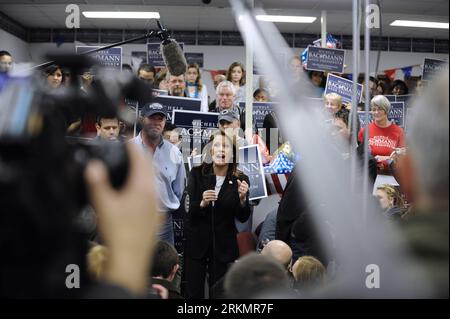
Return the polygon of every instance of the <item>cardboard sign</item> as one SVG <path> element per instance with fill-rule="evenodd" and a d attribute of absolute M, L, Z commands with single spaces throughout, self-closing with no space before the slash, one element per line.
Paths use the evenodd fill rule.
<path fill-rule="evenodd" d="M 275 111 L 276 106 L 277 107 L 278 103 L 268 102 L 254 102 L 253 105 L 253 119 L 254 127 L 256 127 L 256 130 L 262 129 L 263 127 L 264 120 L 267 115 Z M 240 102 L 238 106 L 242 109 L 240 110 L 245 110 L 245 102 Z"/>
<path fill-rule="evenodd" d="M 249 200 L 254 200 L 267 197 L 268 196 L 265 176 L 260 153 L 258 145 L 248 145 L 250 146 L 239 147 L 239 163 L 238 167 L 243 173 L 249 177 L 250 184 L 249 195 Z"/>
<path fill-rule="evenodd" d="M 353 87 L 353 81 L 331 74 L 328 74 L 327 79 L 324 95 L 330 93 L 334 93 L 339 94 L 342 98 L 343 103 L 352 103 Z M 357 83 L 357 99 L 358 103 L 361 103 L 362 99 L 363 85 Z"/>
<path fill-rule="evenodd" d="M 446 61 L 428 58 L 425 58 L 423 67 L 422 80 L 428 81 L 433 79 L 434 76 L 439 73 L 446 69 L 448 69 L 448 62 Z"/>
<path fill-rule="evenodd" d="M 200 68 L 203 68 L 204 64 L 204 54 L 202 53 L 185 53 L 185 57 L 188 64 L 193 64 L 193 63 L 197 64 Z"/>
<path fill-rule="evenodd" d="M 345 50 L 337 49 L 332 49 L 309 46 L 308 49 L 308 53 L 306 69 L 310 71 L 335 72 L 333 73 L 344 73 L 345 54 Z"/>
<path fill-rule="evenodd" d="M 188 156 L 189 158 L 194 147 L 200 155 L 204 146 L 209 143 L 211 135 L 218 129 L 218 113 L 208 113 L 192 111 L 174 110 L 172 116 L 172 121 L 181 137 L 183 158 L 189 162 Z"/>
<path fill-rule="evenodd" d="M 113 69 L 122 70 L 122 47 L 115 47 L 108 49 L 89 54 L 91 56 L 97 61 L 99 65 L 109 69 Z M 99 46 L 76 46 L 76 54 L 80 54 L 100 48 Z"/>
<path fill-rule="evenodd" d="M 195 111 L 199 112 L 201 109 L 201 101 L 200 99 L 181 97 L 177 97 L 165 95 L 158 95 L 153 99 L 152 103 L 158 103 L 162 105 L 167 115 L 167 121 L 172 123 L 172 114 L 173 110 L 182 110 Z"/>

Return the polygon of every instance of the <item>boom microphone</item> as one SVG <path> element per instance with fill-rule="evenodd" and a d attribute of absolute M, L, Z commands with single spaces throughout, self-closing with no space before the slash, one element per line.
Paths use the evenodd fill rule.
<path fill-rule="evenodd" d="M 185 57 L 181 48 L 178 43 L 174 40 L 170 38 L 170 35 L 167 30 L 163 27 L 159 21 L 157 21 L 158 26 L 160 30 L 158 33 L 162 41 L 160 49 L 162 55 L 166 66 L 170 74 L 175 76 L 179 76 L 185 73 L 187 69 L 187 63 Z"/>

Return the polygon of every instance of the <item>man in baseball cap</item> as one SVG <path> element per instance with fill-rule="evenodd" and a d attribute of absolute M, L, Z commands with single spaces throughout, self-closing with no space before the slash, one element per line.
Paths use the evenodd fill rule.
<path fill-rule="evenodd" d="M 219 117 L 218 116 L 219 128 L 222 130 L 229 128 L 231 128 L 235 129 L 240 128 L 240 116 L 239 112 L 236 107 L 235 109 L 234 107 L 232 108 L 221 111 Z"/>
<path fill-rule="evenodd" d="M 166 118 L 167 118 L 167 115 L 165 109 L 161 104 L 157 103 L 149 103 L 145 105 L 144 106 L 141 111 L 141 117 L 149 117 L 155 114 L 160 114 Z"/>
<path fill-rule="evenodd" d="M 142 107 L 140 120 L 142 127 L 141 133 L 131 140 L 153 158 L 152 162 L 155 172 L 156 182 L 159 198 L 159 210 L 164 216 L 164 221 L 157 238 L 174 245 L 174 235 L 172 221 L 172 213 L 179 208 L 182 194 L 183 194 L 186 175 L 185 168 L 180 150 L 169 142 L 164 140 L 163 133 L 167 118 L 167 114 L 164 106 L 158 103 L 148 103 Z"/>

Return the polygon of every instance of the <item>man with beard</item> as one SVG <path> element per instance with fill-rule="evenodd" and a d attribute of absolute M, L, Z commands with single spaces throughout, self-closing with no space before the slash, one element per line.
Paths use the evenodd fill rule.
<path fill-rule="evenodd" d="M 156 178 L 156 188 L 159 192 L 159 212 L 164 215 L 163 221 L 159 234 L 159 239 L 174 245 L 174 233 L 172 223 L 172 213 L 179 208 L 182 195 L 184 190 L 186 174 L 183 162 L 182 155 L 177 147 L 173 145 L 168 141 L 165 141 L 162 135 L 166 122 L 167 117 L 164 109 L 162 105 L 157 103 L 150 103 L 145 105 L 141 111 L 141 115 L 140 119 L 142 127 L 140 134 L 130 141 L 134 143 L 150 156 L 151 156 Z"/>
<path fill-rule="evenodd" d="M 169 95 L 172 96 L 183 97 L 187 97 L 185 89 L 186 89 L 185 77 L 184 74 L 177 76 L 167 73 L 167 78 L 169 90 Z"/>

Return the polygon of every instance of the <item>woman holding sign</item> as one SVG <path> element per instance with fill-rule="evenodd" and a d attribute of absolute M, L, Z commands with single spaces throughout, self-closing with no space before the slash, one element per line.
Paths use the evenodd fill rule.
<path fill-rule="evenodd" d="M 373 119 L 373 122 L 369 124 L 368 129 L 369 130 L 368 135 L 370 151 L 377 161 L 378 170 L 384 171 L 389 170 L 390 163 L 396 151 L 405 148 L 405 138 L 403 129 L 388 119 L 388 115 L 391 109 L 391 105 L 388 99 L 382 95 L 378 95 L 371 99 L 371 111 Z M 363 143 L 364 140 L 364 128 L 361 128 L 358 135 L 358 140 Z"/>
<path fill-rule="evenodd" d="M 188 197 L 185 204 L 186 208 L 185 229 L 185 258 L 184 273 L 186 284 L 186 298 L 204 298 L 205 277 L 208 272 L 210 292 L 213 285 L 224 276 L 230 263 L 234 262 L 239 257 L 239 253 L 236 235 L 235 218 L 242 222 L 246 221 L 249 217 L 251 210 L 248 197 L 249 189 L 249 178 L 237 169 L 237 161 L 235 143 L 224 133 L 219 131 L 212 136 L 207 148 L 207 154 L 202 165 L 192 169 L 188 182 Z"/>

